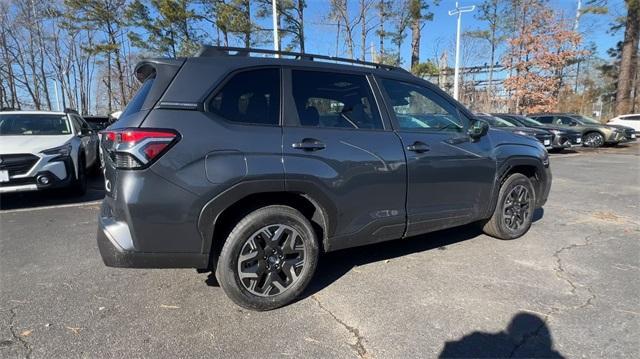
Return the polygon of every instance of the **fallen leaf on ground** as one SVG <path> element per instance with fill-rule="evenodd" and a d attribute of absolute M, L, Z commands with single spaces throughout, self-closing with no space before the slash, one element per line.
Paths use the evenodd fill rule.
<path fill-rule="evenodd" d="M 101 311 L 105 309 L 105 307 L 99 307 L 98 310 Z"/>
<path fill-rule="evenodd" d="M 161 308 L 172 309 L 177 309 L 181 308 L 179 306 L 171 305 L 167 305 L 161 304 L 160 306 Z"/>
<path fill-rule="evenodd" d="M 79 334 L 79 332 L 82 328 L 69 327 L 67 326 L 66 328 L 73 332 L 75 334 Z"/>
<path fill-rule="evenodd" d="M 20 333 L 20 336 L 27 337 L 25 336 L 30 336 L 32 334 L 32 330 L 25 330 Z"/>

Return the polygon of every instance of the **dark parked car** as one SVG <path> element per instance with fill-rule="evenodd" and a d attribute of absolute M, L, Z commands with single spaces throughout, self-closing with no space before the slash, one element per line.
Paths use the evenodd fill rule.
<path fill-rule="evenodd" d="M 536 128 L 548 131 L 553 135 L 553 137 L 551 145 L 552 149 L 560 150 L 574 146 L 582 145 L 582 135 L 580 131 L 550 124 L 544 124 L 533 119 L 523 115 L 513 114 L 498 113 L 493 115 L 509 122 L 516 126 L 525 127 Z"/>
<path fill-rule="evenodd" d="M 196 58 L 144 60 L 136 66 L 136 75 L 143 85 L 119 118 L 103 135 L 106 193 L 99 218 L 98 243 L 105 265 L 120 267 L 177 267 L 212 268 L 222 289 L 237 305 L 257 310 L 268 310 L 290 303 L 304 290 L 314 274 L 320 253 L 406 237 L 479 221 L 487 234 L 502 239 L 520 238 L 531 226 L 534 209 L 545 204 L 551 184 L 548 154 L 538 140 L 492 129 L 437 87 L 397 67 L 304 54 L 280 53 L 282 58 L 252 57 L 253 53 L 269 54 L 273 51 L 205 47 Z"/>
<path fill-rule="evenodd" d="M 110 125 L 113 121 L 113 119 L 109 116 L 83 116 L 86 122 L 90 125 L 92 129 L 96 131 L 100 131 L 104 129 Z"/>
<path fill-rule="evenodd" d="M 545 148 L 550 149 L 552 148 L 552 143 L 553 135 L 548 131 L 542 129 L 530 128 L 523 126 L 517 126 L 510 122 L 501 118 L 489 114 L 482 113 L 476 114 L 476 118 L 486 121 L 491 127 L 506 131 L 523 136 L 528 136 L 536 138 Z"/>
<path fill-rule="evenodd" d="M 635 140 L 635 129 L 623 126 L 606 125 L 602 124 L 596 120 L 585 116 L 569 113 L 547 113 L 545 114 L 533 114 L 528 116 L 540 122 L 547 124 L 551 124 L 561 126 L 567 128 L 569 127 L 581 131 L 583 136 L 583 145 L 590 147 L 599 147 L 608 144 L 613 145 L 624 142 Z"/>

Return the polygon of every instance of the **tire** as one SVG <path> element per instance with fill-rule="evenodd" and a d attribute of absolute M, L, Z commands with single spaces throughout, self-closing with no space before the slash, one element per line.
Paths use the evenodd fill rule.
<path fill-rule="evenodd" d="M 311 224 L 299 211 L 287 206 L 273 205 L 255 210 L 242 219 L 232 230 L 223 246 L 217 262 L 216 277 L 220 285 L 228 297 L 239 306 L 253 310 L 262 311 L 271 310 L 289 304 L 299 296 L 309 283 L 316 269 L 319 253 L 318 240 Z"/>
<path fill-rule="evenodd" d="M 522 236 L 528 231 L 532 223 L 533 215 L 535 208 L 535 190 L 529 178 L 522 174 L 518 173 L 513 173 L 503 183 L 499 192 L 496 207 L 492 216 L 483 225 L 483 230 L 487 235 L 504 240 L 511 240 Z M 523 195 L 522 188 L 526 191 Z"/>
<path fill-rule="evenodd" d="M 100 174 L 101 170 L 100 156 L 98 146 L 96 146 L 96 156 L 94 162 L 91 166 L 88 171 L 88 174 L 92 177 L 96 177 Z"/>
<path fill-rule="evenodd" d="M 583 137 L 583 145 L 587 147 L 597 148 L 603 146 L 605 142 L 604 136 L 601 133 L 597 132 L 587 132 Z"/>
<path fill-rule="evenodd" d="M 86 194 L 87 188 L 87 175 L 86 171 L 85 160 L 83 156 L 80 156 L 78 160 L 78 173 L 74 175 L 74 179 L 72 182 L 70 190 L 71 194 L 75 196 L 82 196 Z"/>

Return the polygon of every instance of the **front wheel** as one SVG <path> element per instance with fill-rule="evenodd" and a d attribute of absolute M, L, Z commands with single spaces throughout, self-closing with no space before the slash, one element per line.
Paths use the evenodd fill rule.
<path fill-rule="evenodd" d="M 230 233 L 222 249 L 216 268 L 216 276 L 222 288 L 230 299 L 242 307 L 261 311 L 274 309 L 290 303 L 301 294 L 310 281 L 316 269 L 319 252 L 318 242 L 314 230 L 310 223 L 299 211 L 287 206 L 274 205 L 261 208 L 252 212 L 242 219 Z"/>
<path fill-rule="evenodd" d="M 595 148 L 603 146 L 605 142 L 604 136 L 600 133 L 596 132 L 590 132 L 586 134 L 585 133 L 583 140 L 584 147 L 585 146 Z"/>
<path fill-rule="evenodd" d="M 72 195 L 78 196 L 82 196 L 86 194 L 87 188 L 87 179 L 85 161 L 84 157 L 80 156 L 78 159 L 77 171 L 77 175 L 74 175 L 75 178 L 72 181 L 70 190 Z"/>
<path fill-rule="evenodd" d="M 525 234 L 531 226 L 535 204 L 535 192 L 530 179 L 524 175 L 519 173 L 514 173 L 507 178 L 502 185 L 499 192 L 497 205 L 491 218 L 484 223 L 483 230 L 486 234 L 499 239 L 508 240 L 517 238 Z"/>

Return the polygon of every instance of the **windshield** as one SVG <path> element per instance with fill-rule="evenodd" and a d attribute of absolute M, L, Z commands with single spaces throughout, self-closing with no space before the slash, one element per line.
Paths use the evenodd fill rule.
<path fill-rule="evenodd" d="M 67 135 L 71 134 L 71 130 L 69 122 L 66 115 L 44 114 L 0 114 L 0 135 L 4 136 L 15 135 Z"/>
<path fill-rule="evenodd" d="M 476 116 L 476 117 L 487 122 L 488 122 L 491 127 L 514 127 L 516 126 L 507 121 L 500 118 L 494 116 L 484 115 L 480 115 Z"/>
<path fill-rule="evenodd" d="M 529 126 L 544 126 L 541 122 L 525 116 L 520 116 L 522 117 L 518 117 L 518 120 Z"/>
<path fill-rule="evenodd" d="M 600 122 L 592 118 L 581 115 L 578 115 L 574 117 L 578 118 L 577 119 L 585 123 L 594 124 L 601 124 Z"/>

